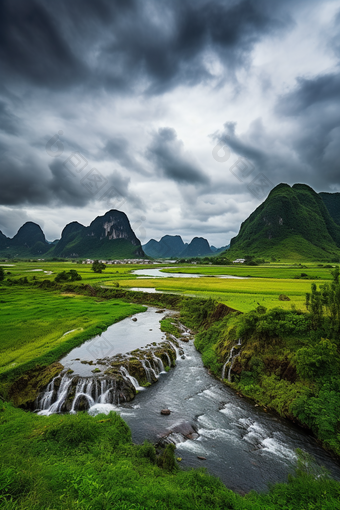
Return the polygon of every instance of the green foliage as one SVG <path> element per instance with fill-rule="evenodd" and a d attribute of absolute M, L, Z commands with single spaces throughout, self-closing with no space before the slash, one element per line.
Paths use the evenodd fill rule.
<path fill-rule="evenodd" d="M 321 339 L 320 342 L 310 346 L 299 349 L 296 354 L 297 368 L 298 373 L 301 378 L 313 380 L 321 377 L 328 376 L 339 373 L 339 369 L 340 365 L 339 360 L 339 355 L 337 351 L 337 346 L 328 339 Z"/>
<path fill-rule="evenodd" d="M 172 318 L 164 318 L 166 319 L 162 319 L 160 322 L 161 331 L 169 333 L 175 335 L 173 336 L 177 336 L 179 335 L 179 331 L 174 322 L 174 319 Z"/>
<path fill-rule="evenodd" d="M 175 448 L 176 448 L 174 444 L 170 443 L 171 444 L 167 444 L 164 450 L 161 454 L 157 459 L 157 465 L 161 468 L 167 471 L 173 471 L 177 469 L 178 469 L 178 467 L 175 458 Z"/>
<path fill-rule="evenodd" d="M 71 282 L 75 281 L 79 281 L 83 279 L 82 278 L 78 273 L 76 270 L 71 270 L 67 272 L 65 271 L 61 271 L 63 272 L 58 273 L 54 280 L 54 281 L 58 283 L 61 282 L 71 281 Z"/>
<path fill-rule="evenodd" d="M 96 273 L 102 273 L 103 270 L 105 270 L 106 266 L 104 263 L 100 262 L 97 260 L 95 260 L 92 265 L 92 270 Z"/>
<path fill-rule="evenodd" d="M 314 282 L 311 287 L 311 293 L 306 293 L 306 307 L 309 311 L 314 329 L 319 329 L 324 328 L 332 338 L 338 338 L 340 331 L 340 284 L 339 279 L 340 271 L 338 266 L 331 272 L 333 279 L 333 281 L 330 286 L 327 282 L 318 289 Z"/>

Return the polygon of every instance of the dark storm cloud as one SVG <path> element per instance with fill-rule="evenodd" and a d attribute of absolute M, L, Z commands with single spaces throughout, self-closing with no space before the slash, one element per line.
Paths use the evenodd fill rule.
<path fill-rule="evenodd" d="M 183 83 L 195 84 L 212 77 L 205 60 L 208 51 L 218 57 L 231 76 L 236 68 L 244 65 L 255 44 L 265 35 L 289 25 L 287 16 L 266 0 L 242 0 L 238 1 L 176 0 L 171 3 L 157 0 L 144 1 L 76 0 L 72 2 L 61 0 L 57 3 L 48 3 L 41 0 L 1 0 L 0 5 L 0 68 L 6 81 L 25 80 L 43 86 L 62 88 L 75 84 L 90 87 L 103 86 L 130 90 L 138 80 L 145 78 L 150 91 L 159 92 Z"/>
<path fill-rule="evenodd" d="M 69 170 L 62 160 L 56 159 L 48 166 L 48 170 L 38 161 L 33 158 L 24 158 L 20 159 L 5 155 L 1 163 L 2 185 L 0 189 L 0 204 L 5 205 L 50 205 L 83 207 L 92 202 L 99 200 L 109 204 L 111 199 L 123 201 L 128 200 L 138 207 L 142 207 L 142 201 L 128 191 L 129 179 L 123 176 L 117 171 L 113 171 L 103 177 L 103 186 L 97 191 L 91 191 L 87 183 L 85 171 L 83 177 Z"/>
<path fill-rule="evenodd" d="M 301 162 L 308 166 L 310 174 L 309 181 L 320 187 L 326 188 L 340 184 L 340 146 L 339 142 L 340 136 L 340 72 L 318 76 L 313 79 L 297 79 L 297 87 L 290 93 L 280 98 L 277 108 L 278 113 L 287 118 L 293 118 L 297 128 L 296 134 L 290 141 L 291 145 Z"/>
<path fill-rule="evenodd" d="M 146 156 L 155 164 L 155 172 L 180 184 L 205 185 L 209 184 L 210 180 L 198 166 L 190 155 L 184 152 L 183 144 L 177 137 L 176 131 L 170 127 L 161 128 L 154 134 L 152 142 L 148 148 Z"/>
<path fill-rule="evenodd" d="M 130 143 L 125 139 L 121 137 L 114 137 L 107 141 L 104 146 L 102 150 L 100 150 L 96 157 L 98 160 L 107 159 L 111 159 L 115 161 L 118 161 L 120 165 L 124 167 L 128 170 L 133 171 L 139 174 L 144 175 L 151 175 L 145 169 L 137 160 L 134 154 L 134 150 Z"/>
<path fill-rule="evenodd" d="M 297 86 L 295 90 L 281 98 L 277 107 L 278 113 L 285 115 L 297 116 L 310 107 L 314 107 L 319 105 L 326 109 L 327 104 L 340 103 L 340 73 L 332 73 L 319 76 L 313 79 L 297 78 Z"/>
<path fill-rule="evenodd" d="M 61 26 L 55 21 L 42 2 L 31 0 L 17 0 L 13 2 L 9 0 L 1 0 L 0 5 L 0 72 L 6 82 L 24 78 L 33 83 L 51 87 L 68 85 L 84 77 L 84 71 L 83 64 L 76 58 L 67 42 L 63 36 Z"/>
<path fill-rule="evenodd" d="M 0 99 L 0 129 L 6 133 L 13 135 L 18 133 L 19 129 L 20 121 L 18 117 L 13 113 L 8 105 L 5 101 Z M 0 148 L 0 156 L 1 154 L 1 146 Z"/>

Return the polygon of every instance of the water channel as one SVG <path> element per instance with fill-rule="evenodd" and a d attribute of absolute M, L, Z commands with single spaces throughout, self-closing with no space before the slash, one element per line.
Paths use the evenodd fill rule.
<path fill-rule="evenodd" d="M 158 370 L 156 383 L 137 394 L 134 400 L 119 405 L 110 403 L 103 398 L 94 399 L 92 380 L 88 378 L 78 391 L 89 394 L 92 387 L 90 414 L 107 413 L 111 410 L 117 411 L 130 426 L 134 442 L 141 443 L 146 439 L 156 443 L 163 438 L 176 444 L 176 456 L 181 458 L 182 467 L 206 467 L 210 473 L 216 475 L 230 488 L 242 493 L 254 489 L 260 491 L 266 489 L 269 482 L 287 481 L 288 472 L 293 472 L 296 459 L 295 451 L 298 447 L 312 454 L 318 463 L 326 467 L 336 478 L 340 479 L 340 464 L 319 446 L 314 438 L 305 431 L 286 420 L 265 412 L 246 399 L 240 397 L 231 389 L 209 374 L 193 344 L 192 338 L 189 342 L 178 341 L 185 354 L 177 350 L 176 366 L 167 373 L 163 370 Z M 74 350 L 61 361 L 66 368 L 70 368 L 81 376 L 92 377 L 95 384 L 97 375 L 91 374 L 88 366 L 80 363 L 81 359 L 91 360 L 115 353 L 123 353 L 151 343 L 164 341 L 164 336 L 159 327 L 159 321 L 164 315 L 154 308 L 113 325 L 105 333 L 105 347 L 98 346 L 99 336 Z M 159 412 L 163 409 L 169 409 L 172 413 L 166 417 Z M 106 386 L 101 395 L 112 390 Z M 55 406 L 53 412 L 60 412 L 60 407 Z"/>

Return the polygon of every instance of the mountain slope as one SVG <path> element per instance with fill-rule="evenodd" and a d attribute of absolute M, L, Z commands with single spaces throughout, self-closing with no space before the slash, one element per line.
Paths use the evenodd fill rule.
<path fill-rule="evenodd" d="M 145 257 L 140 242 L 132 230 L 128 219 L 125 213 L 115 210 L 110 210 L 104 216 L 99 216 L 92 221 L 90 226 L 86 227 L 77 222 L 73 222 L 67 225 L 64 229 L 60 240 L 57 245 L 50 250 L 48 256 L 69 257 L 106 258 L 110 259 L 115 258 L 128 258 Z"/>
<path fill-rule="evenodd" d="M 340 228 L 332 219 L 321 197 L 309 186 L 301 184 L 296 184 L 291 187 L 286 184 L 280 184 L 272 190 L 268 197 L 249 217 L 241 226 L 239 234 L 231 240 L 230 250 L 228 252 L 228 257 L 253 255 L 262 256 L 277 256 L 285 258 L 331 259 L 340 255 Z"/>
<path fill-rule="evenodd" d="M 0 238 L 0 255 L 6 257 L 29 257 L 33 256 L 34 257 L 43 255 L 50 249 L 50 245 L 46 240 L 45 236 L 40 226 L 32 222 L 26 222 L 18 231 L 16 235 L 12 239 L 8 238 L 1 233 Z"/>
<path fill-rule="evenodd" d="M 319 194 L 323 201 L 329 213 L 333 219 L 336 224 L 340 225 L 340 193 L 331 193 L 321 192 Z"/>

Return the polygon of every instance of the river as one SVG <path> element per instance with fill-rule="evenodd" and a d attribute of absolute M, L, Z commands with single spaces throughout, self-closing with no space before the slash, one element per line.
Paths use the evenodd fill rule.
<path fill-rule="evenodd" d="M 94 404 L 88 411 L 92 414 L 113 410 L 118 411 L 131 428 L 133 441 L 140 444 L 146 439 L 155 443 L 163 436 L 170 434 L 169 439 L 176 443 L 176 456 L 182 459 L 181 463 L 183 467 L 206 467 L 210 473 L 219 477 L 229 488 L 242 493 L 254 489 L 258 491 L 266 490 L 269 482 L 287 481 L 288 472 L 293 472 L 296 459 L 295 451 L 298 447 L 312 454 L 320 465 L 324 465 L 335 477 L 340 479 L 340 465 L 318 445 L 313 437 L 287 420 L 282 419 L 273 414 L 265 412 L 246 399 L 240 397 L 231 389 L 210 375 L 203 365 L 201 358 L 190 339 L 189 343 L 179 341 L 185 355 L 177 355 L 177 365 L 167 373 L 159 373 L 157 382 L 145 390 L 138 393 L 133 401 L 118 406 L 104 403 Z M 149 308 L 147 312 L 139 314 L 111 326 L 105 334 L 107 349 L 110 344 L 114 345 L 114 352 L 123 352 L 124 337 L 129 344 L 126 349 L 137 346 L 145 346 L 147 342 L 160 342 L 164 337 L 159 328 L 159 320 L 163 317 L 153 308 Z M 76 370 L 84 370 L 84 366 L 75 364 L 74 358 L 82 357 L 82 352 L 86 359 L 96 352 L 95 347 L 91 348 L 91 342 L 99 342 L 97 338 L 72 351 L 62 362 Z M 184 440 L 183 434 L 178 433 L 186 429 L 189 433 L 194 432 L 191 439 Z M 163 409 L 169 409 L 172 413 L 166 417 L 159 412 Z M 205 460 L 197 459 L 204 456 Z"/>

